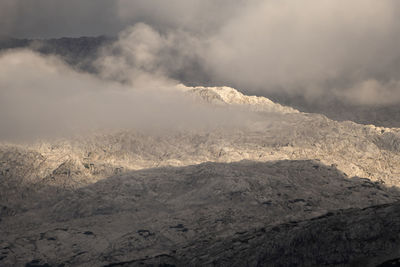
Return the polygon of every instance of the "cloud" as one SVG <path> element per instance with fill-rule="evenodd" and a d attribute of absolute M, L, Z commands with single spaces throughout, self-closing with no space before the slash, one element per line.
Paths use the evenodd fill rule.
<path fill-rule="evenodd" d="M 144 2 L 139 0 L 118 0 L 118 13 L 120 18 L 132 25 L 139 22 L 144 23 L 149 25 L 157 30 L 166 31 L 172 29 L 184 30 L 196 34 L 208 34 L 214 32 L 226 22 L 240 13 L 242 8 L 246 6 L 248 1 L 242 0 L 189 0 L 185 1 L 177 0 L 172 0 L 168 1 L 158 0 Z"/>
<path fill-rule="evenodd" d="M 12 32 L 14 26 L 17 22 L 17 8 L 18 4 L 15 1 L 11 0 L 5 0 L 0 3 L 0 38 L 4 37 L 8 34 Z"/>
<path fill-rule="evenodd" d="M 332 90 L 333 94 L 347 102 L 358 105 L 362 105 L 383 106 L 396 104 L 400 102 L 400 80 L 393 80 L 385 82 L 379 81 L 374 79 L 370 79 L 357 83 L 349 88 L 341 88 Z"/>
<path fill-rule="evenodd" d="M 159 9 L 152 9 L 152 5 L 120 0 L 119 16 L 137 18 L 137 14 L 145 14 L 143 20 L 149 24 L 138 23 L 136 27 L 128 27 L 120 36 L 120 40 L 113 49 L 122 51 L 124 63 L 132 67 L 145 68 L 148 73 L 159 73 L 189 83 L 224 85 L 235 87 L 248 94 L 274 95 L 279 94 L 299 95 L 310 101 L 320 101 L 338 97 L 340 101 L 366 105 L 383 105 L 396 103 L 400 98 L 400 90 L 397 86 L 400 80 L 400 24 L 399 3 L 393 0 L 377 1 L 370 0 L 340 1 L 324 0 L 320 1 L 308 0 L 257 1 L 237 2 L 237 8 L 232 8 L 233 4 L 225 3 L 227 12 L 221 12 L 220 7 L 205 1 L 190 1 L 185 4 L 173 0 L 168 7 L 159 2 Z M 379 85 L 370 90 L 371 81 L 375 81 Z M 148 49 L 143 53 L 137 53 L 136 49 Z M 205 22 L 210 17 L 215 18 L 209 23 Z M 138 55 L 146 58 L 132 58 Z M 220 12 L 219 16 L 214 12 Z"/>
<path fill-rule="evenodd" d="M 102 0 L 90 1 L 92 0 L 70 0 L 66 1 L 62 0 L 2 0 L 0 3 L 0 37 L 9 36 L 17 38 L 49 38 L 75 36 L 88 36 L 108 34 L 114 34 L 126 26 L 119 19 L 116 5 L 114 1 Z"/>
<path fill-rule="evenodd" d="M 317 96 L 331 93 L 332 87 L 343 90 L 369 80 L 399 79 L 398 64 L 400 56 L 400 41 L 398 3 L 394 1 L 375 1 L 371 0 L 341 1 L 324 0 L 320 1 L 307 0 L 297 1 L 281 0 L 283 1 L 261 1 L 250 6 L 241 12 L 239 17 L 234 18 L 223 26 L 219 33 L 211 37 L 204 57 L 205 63 L 213 74 L 215 80 L 242 88 L 247 91 L 263 93 L 282 91 L 304 95 L 312 99 Z"/>
<path fill-rule="evenodd" d="M 126 27 L 142 22 L 150 25 L 158 30 L 177 29 L 183 29 L 198 33 L 209 32 L 214 30 L 226 20 L 235 14 L 245 2 L 244 0 L 188 0 L 184 1 L 178 0 L 165 1 L 161 0 L 146 1 L 138 0 L 67 0 L 1 0 L 0 5 L 0 36 L 10 36 L 18 38 L 52 38 L 76 36 L 116 35 Z"/>
<path fill-rule="evenodd" d="M 248 118 L 246 112 L 215 107 L 196 101 L 185 93 L 177 82 L 162 75 L 154 74 L 138 68 L 132 68 L 124 73 L 131 79 L 123 83 L 103 78 L 109 76 L 108 72 L 114 72 L 119 65 L 125 70 L 126 66 L 114 64 L 117 59 L 108 66 L 106 61 L 102 61 L 102 74 L 98 76 L 85 73 L 80 73 L 72 69 L 56 57 L 46 57 L 28 50 L 15 50 L 0 55 L 0 139 L 15 140 L 65 136 L 90 131 L 117 129 L 133 129 L 143 131 L 171 131 L 179 129 L 194 130 L 208 129 L 210 127 L 226 127 L 244 125 Z M 140 51 L 138 58 L 143 61 L 145 65 L 149 63 L 145 52 Z"/>
<path fill-rule="evenodd" d="M 299 95 L 311 101 L 320 101 L 324 99 L 339 98 L 344 102 L 367 105 L 375 104 L 380 105 L 392 104 L 400 100 L 400 90 L 397 86 L 400 80 L 400 24 L 399 3 L 393 0 L 377 1 L 372 0 L 338 1 L 323 0 L 319 1 L 310 0 L 292 1 L 288 0 L 276 1 L 269 0 L 240 3 L 240 9 L 231 9 L 232 16 L 220 16 L 210 24 L 214 30 L 200 32 L 197 22 L 200 15 L 216 17 L 213 12 L 207 12 L 212 5 L 206 2 L 202 4 L 194 2 L 180 5 L 173 1 L 170 9 L 162 5 L 155 13 L 160 21 L 147 21 L 151 26 L 142 25 L 124 30 L 119 44 L 126 60 L 137 54 L 130 47 L 140 44 L 149 49 L 146 53 L 147 66 L 149 72 L 161 72 L 167 76 L 181 79 L 188 83 L 193 82 L 233 86 L 247 93 L 255 93 L 264 95 L 283 94 Z M 127 2 L 121 1 L 125 17 L 133 14 Z M 137 58 L 128 64 L 140 66 L 144 63 Z M 144 7 L 131 2 L 131 7 L 137 7 L 139 11 L 149 6 Z M 161 20 L 170 27 L 167 30 L 160 28 Z M 373 86 L 374 90 L 365 90 L 371 87 L 371 81 L 375 81 L 380 86 Z M 171 16 L 178 11 L 191 16 Z"/>
<path fill-rule="evenodd" d="M 190 33 L 176 30 L 165 33 L 158 31 L 146 24 L 140 23 L 128 28 L 120 33 L 118 41 L 103 48 L 95 64 L 101 76 L 106 79 L 117 80 L 121 82 L 138 83 L 140 77 L 144 75 L 158 76 L 158 79 L 173 79 L 180 74 L 191 71 L 197 73 L 197 69 L 191 70 L 201 60 L 199 53 L 202 48 L 202 42 Z"/>
<path fill-rule="evenodd" d="M 123 29 L 118 42 L 104 50 L 102 56 L 96 63 L 101 70 L 106 66 L 107 71 L 101 71 L 102 79 L 110 79 L 134 85 L 141 83 L 145 76 L 157 77 L 156 81 L 167 80 L 180 80 L 190 84 L 208 84 L 233 86 L 245 93 L 267 95 L 285 94 L 302 96 L 310 101 L 318 101 L 329 98 L 338 98 L 342 101 L 365 105 L 395 103 L 399 102 L 400 60 L 400 3 L 395 0 L 356 0 L 352 1 L 310 0 L 291 1 L 287 0 L 213 1 L 209 0 L 167 1 L 157 0 L 153 1 L 125 0 L 112 1 L 102 0 L 95 1 L 5 0 L 0 3 L 0 28 L 2 33 L 6 32 L 21 36 L 48 36 L 114 34 Z"/>

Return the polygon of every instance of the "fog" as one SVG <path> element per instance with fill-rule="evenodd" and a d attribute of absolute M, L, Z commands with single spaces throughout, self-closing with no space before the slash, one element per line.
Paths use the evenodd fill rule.
<path fill-rule="evenodd" d="M 210 105 L 205 102 L 199 101 L 185 91 L 185 87 L 177 82 L 161 75 L 153 74 L 134 68 L 129 69 L 131 80 L 127 80 L 123 83 L 109 80 L 93 75 L 77 72 L 55 57 L 46 57 L 28 50 L 16 50 L 6 53 L 0 54 L 0 139 L 15 141 L 57 137 L 67 137 L 77 134 L 83 134 L 93 131 L 100 131 L 128 129 L 143 131 L 201 130 L 210 128 L 243 126 L 251 116 L 245 110 L 224 108 Z M 102 60 L 102 76 L 107 77 L 118 67 L 114 64 L 108 69 L 106 62 Z M 130 76 L 126 70 L 126 77 Z"/>
<path fill-rule="evenodd" d="M 75 71 L 54 57 L 46 57 L 27 51 L 13 51 L 0 54 L 0 110 L 1 136 L 12 136 L 16 133 L 64 132 L 80 128 L 145 127 L 152 125 L 197 125 L 216 124 L 220 121 L 247 120 L 247 117 L 236 117 L 220 109 L 200 107 L 183 97 L 177 88 L 179 82 L 233 86 L 245 93 L 262 95 L 285 94 L 303 97 L 311 102 L 332 98 L 358 105 L 392 105 L 400 102 L 400 3 L 395 0 L 363 0 L 343 1 L 319 0 L 213 1 L 209 0 L 169 1 L 95 1 L 5 0 L 0 3 L 0 37 L 39 38 L 106 34 L 119 37 L 117 42 L 102 49 L 94 63 L 98 71 L 97 76 Z"/>

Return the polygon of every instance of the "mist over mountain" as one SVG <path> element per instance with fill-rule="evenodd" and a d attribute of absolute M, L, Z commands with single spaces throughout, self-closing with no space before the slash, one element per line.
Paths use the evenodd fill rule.
<path fill-rule="evenodd" d="M 348 120 L 364 124 L 370 124 L 387 127 L 399 127 L 400 115 L 398 104 L 372 105 L 355 104 L 344 102 L 341 98 L 331 95 L 322 95 L 313 100 L 310 100 L 299 94 L 294 95 L 283 92 L 270 92 L 272 93 L 258 92 L 263 96 L 267 97 L 281 104 L 294 107 L 300 110 L 300 111 L 323 114 L 332 119 L 341 121 Z M 6 39 L 0 40 L 0 51 L 5 51 L 11 49 L 19 49 L 28 48 L 45 55 L 53 55 L 61 57 L 66 63 L 81 71 L 92 73 L 97 73 L 98 69 L 95 62 L 101 49 L 117 39 L 114 37 L 108 37 L 102 36 L 100 37 L 62 38 L 56 39 Z M 169 73 L 170 77 L 190 86 L 213 86 L 221 84 L 212 81 L 210 76 L 195 59 L 186 63 L 185 67 L 173 72 Z M 238 90 L 246 91 L 246 87 Z"/>

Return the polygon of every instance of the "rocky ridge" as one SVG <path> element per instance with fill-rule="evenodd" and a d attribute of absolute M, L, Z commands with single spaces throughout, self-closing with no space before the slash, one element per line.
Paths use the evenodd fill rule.
<path fill-rule="evenodd" d="M 21 177 L 25 180 L 40 182 L 46 181 L 55 185 L 78 187 L 121 172 L 161 166 L 185 166 L 209 161 L 216 162 L 232 162 L 245 159 L 259 161 L 316 159 L 327 165 L 333 165 L 348 175 L 370 178 L 374 181 L 384 182 L 388 185 L 398 185 L 398 180 L 400 157 L 400 130 L 396 128 L 386 128 L 369 125 L 360 125 L 349 121 L 343 122 L 333 121 L 322 115 L 302 113 L 291 108 L 282 106 L 262 97 L 246 96 L 230 88 L 185 88 L 188 92 L 200 97 L 209 105 L 224 105 L 228 107 L 251 109 L 258 119 L 239 127 L 226 129 L 217 127 L 212 129 L 183 131 L 175 130 L 165 133 L 151 133 L 132 130 L 100 133 L 87 136 L 53 141 L 44 141 L 28 145 L 4 143 L 0 145 L 0 173 L 4 176 Z"/>

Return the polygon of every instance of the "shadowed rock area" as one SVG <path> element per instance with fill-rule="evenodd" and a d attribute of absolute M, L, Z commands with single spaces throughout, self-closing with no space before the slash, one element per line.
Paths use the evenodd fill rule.
<path fill-rule="evenodd" d="M 138 266 L 142 264 L 150 266 L 183 266 L 194 265 L 241 266 L 245 265 L 282 266 L 304 266 L 330 264 L 347 265 L 362 259 L 366 264 L 380 263 L 393 258 L 398 241 L 400 210 L 398 204 L 389 204 L 399 200 L 400 194 L 396 188 L 388 188 L 377 182 L 359 178 L 349 178 L 334 167 L 328 167 L 316 161 L 285 161 L 264 163 L 247 161 L 232 163 L 206 163 L 184 167 L 165 167 L 131 172 L 114 176 L 75 190 L 48 186 L 38 190 L 28 190 L 19 185 L 17 179 L 12 187 L 13 206 L 3 206 L 1 210 L 0 266 Z"/>
<path fill-rule="evenodd" d="M 334 211 L 307 221 L 294 221 L 289 223 L 266 227 L 250 231 L 236 233 L 230 238 L 226 240 L 221 240 L 213 245 L 211 250 L 200 241 L 177 253 L 176 259 L 185 258 L 185 264 L 199 266 L 330 266 L 398 266 L 400 219 L 400 203 L 396 203 L 370 207 L 363 209 L 353 209 Z M 191 258 L 186 256 L 195 251 L 197 256 Z"/>

